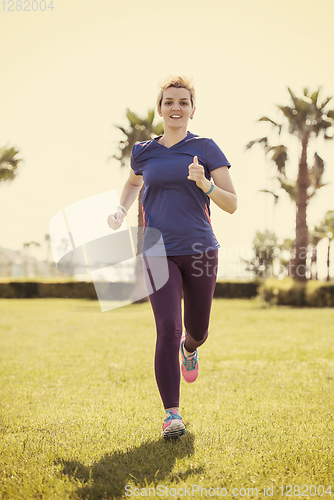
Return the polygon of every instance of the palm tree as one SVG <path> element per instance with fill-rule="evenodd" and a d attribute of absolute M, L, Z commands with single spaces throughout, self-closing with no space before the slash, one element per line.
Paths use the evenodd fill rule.
<path fill-rule="evenodd" d="M 266 229 L 264 233 L 257 231 L 255 236 L 253 240 L 253 246 L 254 256 L 252 260 L 248 262 L 247 271 L 250 271 L 258 277 L 261 276 L 265 278 L 273 275 L 273 266 L 277 251 L 277 243 L 278 237 L 273 233 Z"/>
<path fill-rule="evenodd" d="M 20 152 L 12 147 L 13 148 L 2 147 L 4 148 L 0 148 L 0 181 L 13 181 L 17 174 L 17 169 L 19 164 L 22 160 L 14 157 Z"/>
<path fill-rule="evenodd" d="M 323 221 L 321 223 L 318 230 L 322 237 L 327 237 L 328 241 L 327 258 L 327 281 L 330 281 L 330 256 L 331 244 L 334 238 L 334 210 L 329 210 L 326 214 Z"/>
<path fill-rule="evenodd" d="M 32 246 L 39 247 L 41 246 L 40 243 L 33 241 L 29 242 L 23 243 L 23 247 L 25 251 L 25 257 L 24 264 L 25 276 L 29 275 L 28 274 L 28 261 L 32 262 L 32 257 L 30 251 L 30 247 Z M 37 265 L 36 259 L 34 263 L 35 265 L 34 273 L 36 277 L 37 271 Z"/>
<path fill-rule="evenodd" d="M 164 132 L 163 122 L 161 121 L 154 125 L 153 124 L 155 116 L 155 110 L 151 108 L 148 112 L 146 118 L 142 118 L 127 108 L 126 115 L 130 126 L 128 130 L 121 126 L 116 125 L 117 128 L 123 132 L 126 137 L 118 143 L 120 152 L 119 156 L 113 155 L 114 158 L 120 161 L 121 167 L 124 167 L 128 162 L 130 158 L 133 145 L 137 142 L 147 141 L 152 139 L 156 136 L 160 135 Z M 142 227 L 143 225 L 142 205 L 141 200 L 143 187 L 138 195 L 138 227 Z"/>
<path fill-rule="evenodd" d="M 47 275 L 51 275 L 54 274 L 54 268 L 55 270 L 54 262 L 50 259 L 51 251 L 51 238 L 49 233 L 46 233 L 44 236 L 44 241 L 46 244 L 46 258 L 45 263 L 46 261 L 46 267 Z"/>
<path fill-rule="evenodd" d="M 315 152 L 312 165 L 309 164 L 307 154 L 310 140 L 322 134 L 325 139 L 333 139 L 333 135 L 328 135 L 334 124 L 334 110 L 324 110 L 330 101 L 331 97 L 326 98 L 323 102 L 319 102 L 319 89 L 311 93 L 308 88 L 304 88 L 303 97 L 298 97 L 288 88 L 292 103 L 286 106 L 278 105 L 279 110 L 283 113 L 286 125 L 288 125 L 288 132 L 298 139 L 301 148 L 297 180 L 288 179 L 285 168 L 288 155 L 286 146 L 282 144 L 271 146 L 266 136 L 249 142 L 245 148 L 249 149 L 255 144 L 261 144 L 264 148 L 266 154 L 271 154 L 271 160 L 275 163 L 277 170 L 277 178 L 281 187 L 289 194 L 290 198 L 296 202 L 296 234 L 294 248 L 294 255 L 292 274 L 297 281 L 306 282 L 306 263 L 308 242 L 307 207 L 309 201 L 324 184 L 321 182 L 325 166 L 323 159 Z M 282 125 L 265 116 L 258 121 L 264 121 L 271 122 L 281 135 Z"/>
<path fill-rule="evenodd" d="M 253 276 L 267 278 L 273 276 L 281 276 L 289 273 L 289 265 L 291 257 L 291 252 L 293 244 L 293 240 L 287 238 L 282 241 L 277 237 L 275 233 L 266 229 L 264 232 L 257 231 L 253 241 L 253 247 L 254 257 L 250 260 L 242 259 L 247 265 L 245 270 L 251 272 Z"/>
<path fill-rule="evenodd" d="M 118 125 L 115 126 L 124 133 L 125 139 L 120 141 L 118 146 L 119 150 L 119 156 L 113 155 L 112 157 L 116 159 L 120 162 L 121 168 L 129 164 L 129 161 L 133 145 L 137 142 L 152 140 L 156 136 L 163 134 L 164 129 L 162 120 L 155 125 L 153 123 L 155 116 L 155 110 L 151 108 L 148 112 L 146 118 L 142 118 L 127 108 L 126 115 L 129 122 L 129 128 L 127 129 Z M 138 194 L 138 228 L 143 227 L 142 196 L 143 186 Z M 139 278 L 142 270 L 137 259 L 137 263 L 135 272 L 137 277 L 136 281 L 139 287 L 143 280 Z M 140 254 L 142 241 L 142 233 L 139 231 L 137 246 L 137 254 Z M 136 288 L 133 292 L 134 297 L 138 292 Z M 146 298 L 141 301 L 147 300 Z"/>
<path fill-rule="evenodd" d="M 314 279 L 317 280 L 318 278 L 317 261 L 318 263 L 317 248 L 319 243 L 324 236 L 323 232 L 321 228 L 317 226 L 315 226 L 312 231 L 309 232 L 309 241 L 311 248 L 311 260 L 310 279 Z"/>
<path fill-rule="evenodd" d="M 286 270 L 288 276 L 291 276 L 291 258 L 292 260 L 294 242 L 293 240 L 289 238 L 285 238 L 281 244 L 279 245 L 280 253 L 280 265 L 284 267 Z"/>
<path fill-rule="evenodd" d="M 7 181 L 13 181 L 17 174 L 17 169 L 19 164 L 22 160 L 14 157 L 20 152 L 14 148 L 2 147 L 0 150 L 0 183 Z M 12 269 L 11 268 L 12 263 L 8 261 L 8 265 L 9 265 L 8 269 Z"/>

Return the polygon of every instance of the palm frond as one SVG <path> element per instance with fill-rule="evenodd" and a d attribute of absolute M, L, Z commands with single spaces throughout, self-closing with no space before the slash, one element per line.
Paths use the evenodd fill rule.
<path fill-rule="evenodd" d="M 17 170 L 19 163 L 23 160 L 16 157 L 19 152 L 16 148 L 12 147 L 4 147 L 0 149 L 0 181 L 10 181 L 14 180 L 17 174 Z"/>
<path fill-rule="evenodd" d="M 322 177 L 324 170 L 325 164 L 323 159 L 319 156 L 317 152 L 315 152 L 314 157 L 314 162 L 313 169 L 314 177 L 317 183 L 319 183 Z"/>
<path fill-rule="evenodd" d="M 330 184 L 331 183 L 321 183 L 321 182 L 316 186 L 312 186 L 309 191 L 308 194 L 308 199 L 310 199 L 316 194 L 318 190 Z M 311 190 L 312 188 L 312 192 Z"/>
<path fill-rule="evenodd" d="M 246 149 L 250 149 L 252 147 L 256 144 L 262 144 L 265 149 L 268 148 L 268 139 L 265 135 L 265 137 L 260 138 L 249 142 L 246 146 Z"/>
<path fill-rule="evenodd" d="M 124 133 L 126 136 L 128 132 L 126 131 L 124 127 L 118 125 L 114 125 L 114 126 Z"/>
<path fill-rule="evenodd" d="M 317 103 L 319 95 L 320 89 L 320 87 L 318 90 L 314 91 L 311 95 L 311 99 L 315 106 L 317 107 Z"/>
<path fill-rule="evenodd" d="M 288 120 L 290 122 L 294 119 L 297 113 L 295 109 L 291 107 L 286 105 L 287 106 L 278 105 L 278 107 L 280 110 Z"/>
<path fill-rule="evenodd" d="M 271 194 L 274 198 L 274 203 L 277 204 L 279 197 L 275 192 L 265 189 L 261 189 L 260 192 L 267 193 L 267 194 Z"/>
<path fill-rule="evenodd" d="M 150 109 L 148 112 L 147 118 L 147 122 L 152 125 L 152 124 L 154 120 L 155 115 L 155 111 L 154 109 Z"/>
<path fill-rule="evenodd" d="M 161 129 L 163 130 L 163 126 L 161 122 L 153 126 L 153 123 L 155 115 L 154 109 L 149 109 L 146 117 L 142 118 L 127 107 L 126 116 L 129 122 L 129 128 L 127 129 L 121 126 L 115 125 L 118 129 L 122 131 L 126 139 L 118 141 L 119 155 L 113 155 L 111 157 L 121 162 L 121 167 L 126 165 L 131 155 L 132 148 L 135 143 L 151 140 L 155 134 L 160 133 Z"/>
<path fill-rule="evenodd" d="M 131 125 L 139 125 L 142 123 L 143 119 L 139 117 L 136 113 L 132 112 L 129 108 L 127 108 L 126 115 Z"/>
<path fill-rule="evenodd" d="M 291 200 L 296 201 L 297 193 L 297 182 L 290 179 L 279 177 L 278 176 L 278 180 L 280 184 L 282 189 L 286 191 L 289 196 Z"/>
<path fill-rule="evenodd" d="M 298 98 L 297 97 L 292 90 L 288 87 L 287 86 L 288 91 L 293 102 L 296 107 L 298 100 Z"/>
<path fill-rule="evenodd" d="M 288 158 L 288 155 L 286 146 L 282 145 L 278 145 L 270 148 L 269 147 L 268 153 L 272 151 L 272 156 L 271 158 L 275 163 L 279 172 L 285 173 L 285 168 L 286 162 Z"/>
<path fill-rule="evenodd" d="M 260 118 L 259 121 L 265 121 L 269 122 L 279 129 L 279 135 L 281 132 L 282 126 L 283 125 L 279 124 L 273 120 L 266 116 L 264 116 Z"/>
<path fill-rule="evenodd" d="M 328 103 L 332 100 L 332 97 L 327 97 L 329 98 L 326 98 L 324 102 L 319 106 L 319 110 L 320 108 L 321 110 L 326 107 Z"/>

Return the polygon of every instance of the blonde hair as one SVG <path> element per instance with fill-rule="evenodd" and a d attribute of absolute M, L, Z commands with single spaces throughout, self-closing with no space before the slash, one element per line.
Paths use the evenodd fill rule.
<path fill-rule="evenodd" d="M 191 102 L 193 109 L 195 105 L 195 90 L 193 80 L 192 78 L 184 76 L 174 76 L 170 76 L 164 81 L 159 84 L 160 91 L 157 98 L 157 109 L 160 110 L 163 97 L 163 91 L 171 87 L 178 88 L 183 88 L 187 89 L 190 93 Z"/>

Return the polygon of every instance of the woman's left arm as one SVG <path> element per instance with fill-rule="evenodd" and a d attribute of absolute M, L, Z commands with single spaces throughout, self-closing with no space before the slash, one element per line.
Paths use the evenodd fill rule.
<path fill-rule="evenodd" d="M 237 196 L 227 166 L 222 166 L 210 172 L 214 183 L 214 188 L 208 195 L 213 202 L 223 210 L 231 214 L 235 212 L 237 208 Z M 188 179 L 195 181 L 198 187 L 202 189 L 205 193 L 209 191 L 211 187 L 211 182 L 204 176 L 204 167 L 198 164 L 198 159 L 194 156 L 194 162 L 189 167 L 189 174 Z"/>
<path fill-rule="evenodd" d="M 225 167 L 220 167 L 212 171 L 211 175 L 214 182 L 214 188 L 212 192 L 208 195 L 213 202 L 223 210 L 231 214 L 235 212 L 237 208 L 237 196 L 230 176 L 228 166 L 223 166 Z M 207 190 L 207 192 L 210 188 L 210 185 Z"/>

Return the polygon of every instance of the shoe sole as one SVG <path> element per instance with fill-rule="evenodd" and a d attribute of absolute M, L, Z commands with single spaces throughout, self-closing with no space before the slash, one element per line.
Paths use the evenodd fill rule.
<path fill-rule="evenodd" d="M 184 424 L 179 421 L 175 421 L 170 424 L 163 432 L 163 438 L 167 439 L 171 438 L 180 437 L 186 433 L 186 429 L 184 425 Z"/>
<path fill-rule="evenodd" d="M 199 373 L 199 371 L 198 371 L 194 380 L 187 380 L 186 375 L 184 375 L 188 373 L 188 372 L 183 366 L 183 358 L 181 350 L 181 345 L 183 340 L 185 340 L 185 336 L 182 336 L 181 339 L 180 346 L 181 364 L 181 372 L 182 376 L 186 383 L 193 383 L 197 380 Z"/>
<path fill-rule="evenodd" d="M 197 380 L 198 376 L 198 372 L 196 376 L 193 380 L 187 380 L 187 379 L 183 372 L 182 371 L 181 369 L 183 380 L 184 378 L 185 382 L 191 384 L 189 383 L 193 383 Z M 189 372 L 185 371 L 186 374 Z"/>

